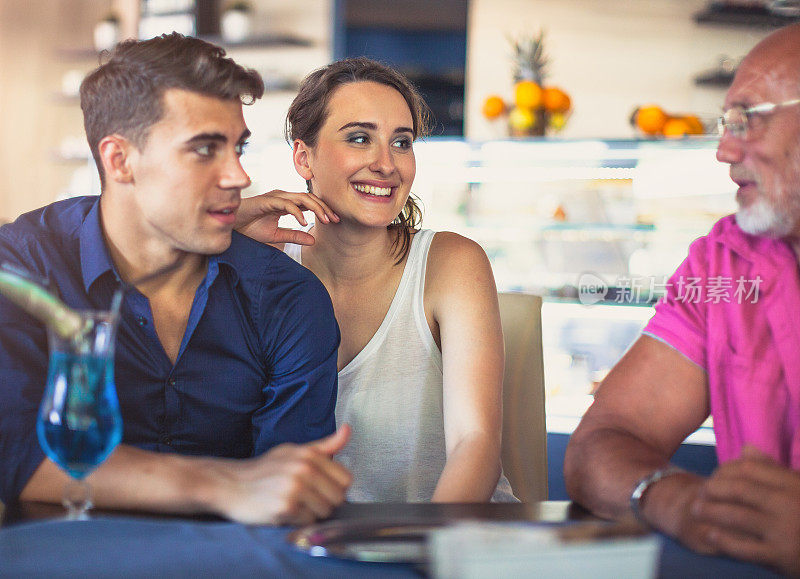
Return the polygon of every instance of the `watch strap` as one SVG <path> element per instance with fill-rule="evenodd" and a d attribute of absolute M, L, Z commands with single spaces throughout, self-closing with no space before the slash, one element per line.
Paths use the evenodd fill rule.
<path fill-rule="evenodd" d="M 641 510 L 641 503 L 646 492 L 652 485 L 666 477 L 687 472 L 676 466 L 671 465 L 664 468 L 658 469 L 643 477 L 636 483 L 630 496 L 630 507 L 636 519 L 642 523 L 647 524 L 642 515 Z"/>

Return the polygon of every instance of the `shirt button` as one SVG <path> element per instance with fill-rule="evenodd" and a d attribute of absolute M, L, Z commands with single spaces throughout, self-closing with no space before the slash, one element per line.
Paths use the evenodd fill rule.
<path fill-rule="evenodd" d="M 147 319 L 143 316 L 138 316 L 136 319 L 137 324 L 141 327 L 143 327 L 147 325 Z"/>
<path fill-rule="evenodd" d="M 172 377 L 168 379 L 168 385 L 173 387 L 175 386 L 177 382 L 176 378 Z"/>

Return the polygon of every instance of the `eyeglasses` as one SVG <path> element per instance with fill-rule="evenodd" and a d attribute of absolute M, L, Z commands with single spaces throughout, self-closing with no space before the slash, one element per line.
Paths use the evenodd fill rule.
<path fill-rule="evenodd" d="M 800 98 L 796 98 L 779 103 L 774 103 L 766 102 L 746 108 L 741 106 L 736 106 L 729 109 L 718 117 L 717 125 L 719 136 L 722 137 L 726 129 L 737 138 L 746 139 L 748 135 L 748 131 L 753 116 L 770 114 L 779 108 L 793 105 L 800 104 Z"/>

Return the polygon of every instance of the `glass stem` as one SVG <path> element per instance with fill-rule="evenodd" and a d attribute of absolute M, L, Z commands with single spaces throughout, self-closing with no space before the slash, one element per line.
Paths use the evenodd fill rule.
<path fill-rule="evenodd" d="M 84 479 L 72 479 L 65 485 L 62 503 L 68 511 L 67 516 L 67 520 L 85 520 L 89 519 L 87 511 L 92 508 L 91 493 L 91 488 L 88 482 Z"/>

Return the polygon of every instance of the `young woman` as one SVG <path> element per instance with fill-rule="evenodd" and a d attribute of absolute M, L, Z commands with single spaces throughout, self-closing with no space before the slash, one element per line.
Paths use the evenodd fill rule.
<path fill-rule="evenodd" d="M 496 290 L 488 259 L 478 244 L 454 233 L 419 230 L 420 212 L 410 192 L 415 175 L 414 139 L 426 133 L 427 107 L 412 85 L 399 73 L 375 61 L 362 58 L 339 61 L 310 74 L 303 82 L 287 114 L 287 138 L 292 144 L 295 169 L 307 182 L 309 194 L 273 193 L 272 203 L 286 203 L 286 213 L 300 214 L 292 204 L 315 210 L 319 217 L 309 232 L 315 238 L 312 245 L 285 244 L 284 251 L 318 276 L 331 296 L 342 336 L 338 353 L 339 385 L 336 419 L 353 427 L 351 442 L 336 458 L 353 472 L 354 481 L 347 498 L 352 501 L 416 501 L 465 502 L 516 500 L 505 477 L 501 475 L 500 456 L 504 353 Z M 311 242 L 296 232 L 296 241 Z"/>

